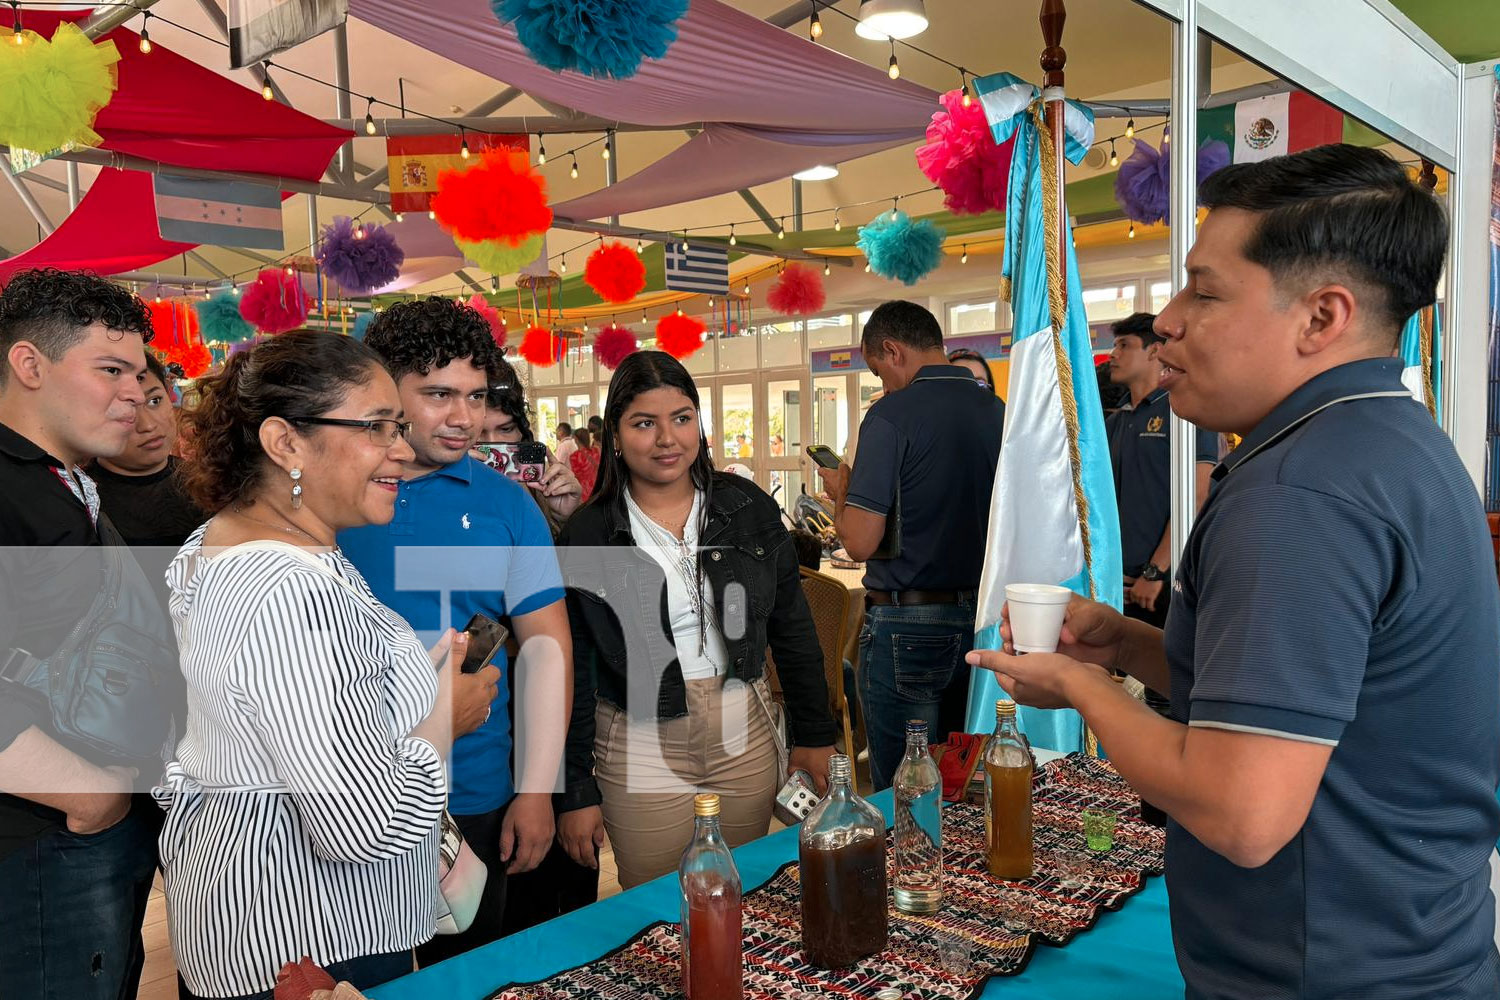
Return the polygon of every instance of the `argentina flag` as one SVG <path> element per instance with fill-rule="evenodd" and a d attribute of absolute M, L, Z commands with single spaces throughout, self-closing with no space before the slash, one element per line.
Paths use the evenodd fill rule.
<path fill-rule="evenodd" d="M 1065 205 L 1044 205 L 1044 185 L 1053 184 L 1052 160 L 1043 147 L 1038 89 L 1007 73 L 974 81 L 997 144 L 1017 135 L 1009 178 L 1002 286 L 1009 289 L 1014 315 L 1005 427 L 992 499 L 976 626 L 976 649 L 1001 649 L 1000 623 L 1007 583 L 1058 584 L 1119 609 L 1124 598 L 1119 526 L 1107 438 L 1093 365 L 1093 346 L 1083 307 L 1079 274 Z M 1018 708 L 1021 727 L 1034 745 L 1067 752 L 1084 748 L 1084 724 L 1077 711 Z M 975 670 L 966 718 L 970 732 L 989 732 L 994 726 L 994 701 L 1004 695 L 992 671 Z M 1093 117 L 1080 105 L 1065 103 L 1066 157 L 1076 165 L 1093 141 Z M 1066 300 L 1050 301 L 1048 253 L 1057 254 L 1059 225 L 1066 259 L 1052 264 L 1066 276 Z M 1054 307 L 1064 314 L 1060 326 L 1054 323 Z"/>

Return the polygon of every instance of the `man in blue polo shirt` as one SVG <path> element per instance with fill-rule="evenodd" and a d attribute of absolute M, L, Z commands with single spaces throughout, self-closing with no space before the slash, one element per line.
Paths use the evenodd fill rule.
<path fill-rule="evenodd" d="M 383 358 L 399 389 L 406 418 L 414 424 L 409 441 L 415 455 L 400 486 L 395 516 L 389 524 L 341 532 L 339 544 L 384 603 L 403 615 L 420 635 L 435 636 L 448 627 L 463 629 L 474 613 L 509 620 L 522 649 L 518 679 L 528 687 L 518 706 L 517 723 L 524 736 L 517 756 L 519 775 L 512 780 L 508 685 L 502 679 L 483 725 L 454 742 L 450 767 L 450 809 L 471 847 L 489 869 L 483 898 L 473 925 L 463 934 L 439 937 L 417 950 L 425 966 L 501 937 L 507 874 L 533 869 L 547 853 L 555 830 L 551 803 L 569 711 L 571 645 L 560 574 L 548 528 L 537 503 L 517 484 L 468 455 L 482 424 L 493 343 L 486 320 L 470 308 L 436 297 L 390 307 L 370 327 L 365 342 Z M 503 648 L 492 662 L 503 672 L 509 667 Z"/>
<path fill-rule="evenodd" d="M 1242 444 L 1214 471 L 1214 486 L 1179 564 L 1166 634 L 1079 598 L 1071 605 L 1058 655 L 970 654 L 1025 703 L 1078 708 L 1125 779 L 1168 812 L 1167 875 L 1176 950 L 1189 997 L 1494 1000 L 1500 989 L 1489 866 L 1500 830 L 1500 601 L 1481 503 L 1451 443 L 1403 386 L 1394 352 L 1404 319 L 1433 300 L 1447 239 L 1443 211 L 1393 160 L 1374 150 L 1332 144 L 1289 156 L 1227 167 L 1204 182 L 1199 198 L 1210 210 L 1187 262 L 1188 284 L 1156 320 L 1167 341 L 1158 351 L 1173 410 L 1202 427 L 1243 435 Z M 1161 719 L 1120 691 L 1101 667 L 1114 667 L 1171 690 L 1171 720 Z"/>
<path fill-rule="evenodd" d="M 872 783 L 877 790 L 890 786 L 904 750 L 906 720 L 925 719 L 934 742 L 963 727 L 969 677 L 962 655 L 973 647 L 977 589 L 983 566 L 987 521 L 1003 429 L 1004 403 L 987 387 L 982 387 L 967 368 L 948 363 L 938 321 L 922 306 L 899 300 L 879 305 L 864 325 L 861 348 L 868 367 L 881 379 L 884 393 L 861 422 L 856 466 L 819 471 L 835 504 L 835 526 L 849 556 L 866 563 L 866 618 L 860 638 L 859 690 L 869 742 Z"/>

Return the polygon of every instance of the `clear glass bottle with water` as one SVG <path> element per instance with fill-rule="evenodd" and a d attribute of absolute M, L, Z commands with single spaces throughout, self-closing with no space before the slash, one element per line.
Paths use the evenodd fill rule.
<path fill-rule="evenodd" d="M 906 726 L 906 752 L 897 768 L 894 784 L 895 821 L 894 828 L 894 903 L 899 911 L 911 913 L 930 913 L 939 910 L 942 900 L 941 775 L 929 750 L 927 724 L 921 720 L 909 720 Z"/>

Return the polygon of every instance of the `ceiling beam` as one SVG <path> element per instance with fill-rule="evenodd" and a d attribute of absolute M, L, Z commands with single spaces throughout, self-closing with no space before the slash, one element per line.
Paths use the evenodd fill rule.
<path fill-rule="evenodd" d="M 51 235 L 56 229 L 23 180 L 12 172 L 8 163 L 0 163 L 0 172 L 7 178 L 25 207 L 46 235 Z"/>
<path fill-rule="evenodd" d="M 82 29 L 85 35 L 92 40 L 97 40 L 115 29 L 124 25 L 132 18 L 155 5 L 158 0 L 131 0 L 118 6 L 107 6 L 100 8 L 83 22 Z"/>
<path fill-rule="evenodd" d="M 801 0 L 772 14 L 764 19 L 767 23 L 779 28 L 787 29 L 801 21 L 809 19 L 814 8 L 813 0 Z M 838 6 L 839 0 L 819 0 L 816 4 L 817 9 L 824 10 Z"/>

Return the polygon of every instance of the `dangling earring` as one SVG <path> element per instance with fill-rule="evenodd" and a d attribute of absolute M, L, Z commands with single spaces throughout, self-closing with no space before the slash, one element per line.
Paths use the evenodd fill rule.
<path fill-rule="evenodd" d="M 294 510 L 302 508 L 302 498 L 303 488 L 300 482 L 302 475 L 302 470 L 299 468 L 293 468 L 290 472 L 290 477 L 293 482 L 291 493 L 292 498 L 291 505 Z"/>

